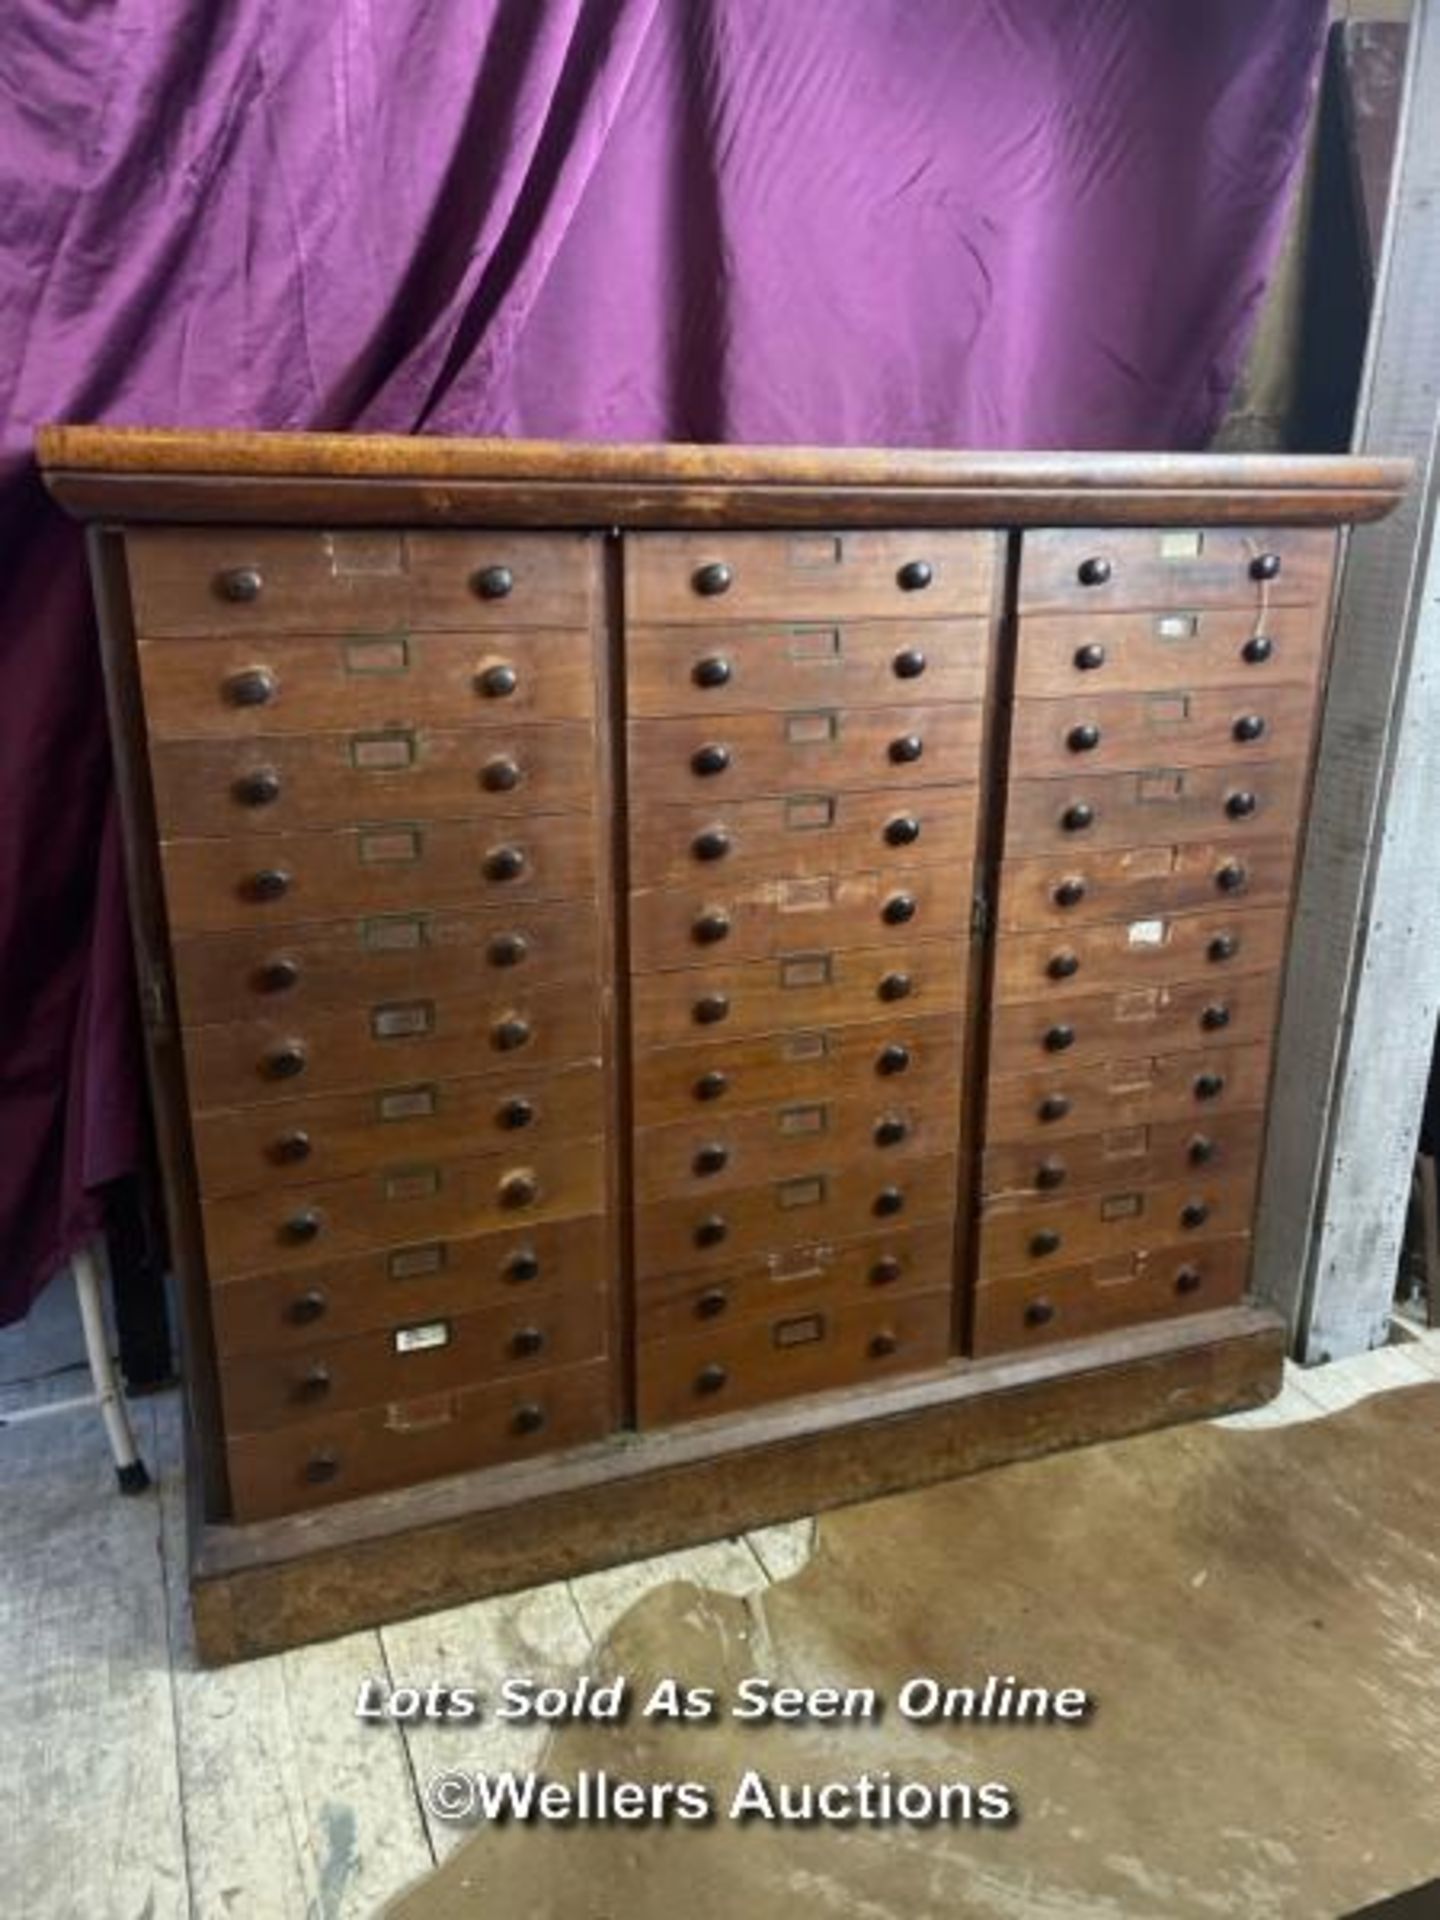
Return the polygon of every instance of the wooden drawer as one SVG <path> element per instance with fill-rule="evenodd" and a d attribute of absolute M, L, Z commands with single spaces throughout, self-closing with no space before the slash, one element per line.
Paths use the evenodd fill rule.
<path fill-rule="evenodd" d="M 595 811 L 593 730 L 581 724 L 558 723 L 505 729 L 478 727 L 461 730 L 402 729 L 225 740 L 156 740 L 151 749 L 151 766 L 160 831 L 165 836 L 282 832 L 388 818 L 494 816 Z"/>
<path fill-rule="evenodd" d="M 1253 762 L 1280 759 L 1303 760 L 1309 752 L 1315 688 L 1277 684 L 1258 689 L 1182 688 L 1152 692 L 1081 695 L 1058 699 L 1018 700 L 1011 715 L 1011 770 L 1026 777 L 1067 776 L 1073 772 L 1141 771 L 1161 766 L 1244 768 Z"/>
<path fill-rule="evenodd" d="M 988 612 L 994 592 L 996 535 L 986 531 L 872 530 L 837 532 L 819 531 L 644 533 L 627 537 L 624 545 L 626 617 L 634 621 L 712 622 L 726 620 L 896 617 L 908 620 Z"/>
<path fill-rule="evenodd" d="M 721 883 L 709 889 L 699 878 L 688 886 L 636 892 L 630 900 L 630 951 L 632 968 L 640 973 L 669 968 L 705 968 L 722 955 L 726 962 L 767 959 L 792 951 L 903 945 L 918 938 L 969 944 L 973 906 L 971 891 L 943 866 L 908 869 L 902 877 L 876 871 L 757 881 L 736 887 Z"/>
<path fill-rule="evenodd" d="M 1269 1039 L 1279 982 L 1275 975 L 1251 975 L 1211 981 L 1119 989 L 1107 994 L 1079 997 L 1058 1007 L 1027 1003 L 994 1009 L 991 1030 L 990 1071 L 995 1076 L 1024 1072 L 1063 1057 L 1066 1071 L 1106 1059 L 1127 1060 L 1142 1052 L 1176 1052 Z"/>
<path fill-rule="evenodd" d="M 594 983 L 599 967 L 598 910 L 583 902 L 566 901 L 451 911 L 429 911 L 188 936 L 173 944 L 181 1020 L 191 1027 L 253 1013 L 290 1019 L 322 1009 L 474 989 L 489 982 L 499 997 L 555 982 Z"/>
<path fill-rule="evenodd" d="M 836 791 L 699 806 L 655 806 L 631 816 L 631 877 L 635 887 L 693 887 L 702 874 L 708 884 L 727 887 L 765 879 L 808 878 L 855 868 L 868 871 L 881 862 L 884 870 L 897 872 L 923 865 L 946 864 L 968 875 L 975 851 L 978 790 L 970 786 L 855 794 Z"/>
<path fill-rule="evenodd" d="M 221 1395 L 227 1429 L 233 1433 L 257 1432 L 314 1419 L 320 1414 L 349 1411 L 575 1364 L 603 1355 L 607 1328 L 604 1297 L 595 1291 L 519 1297 L 463 1315 L 410 1320 L 338 1340 L 311 1341 L 284 1353 L 234 1357 L 221 1365 Z"/>
<path fill-rule="evenodd" d="M 1318 605 L 1327 600 L 1336 539 L 1333 529 L 1232 527 L 1189 530 L 1174 528 L 1049 528 L 1023 533 L 1018 598 L 1021 616 L 1043 611 L 1092 613 L 1138 609 L 1180 612 L 1225 607 L 1258 610 L 1287 605 Z"/>
<path fill-rule="evenodd" d="M 371 915 L 507 901 L 593 898 L 596 890 L 596 825 L 582 814 L 505 821 L 387 822 L 335 831 L 166 841 L 161 850 L 171 928 L 181 934 L 257 925 L 283 925 L 360 913 Z"/>
<path fill-rule="evenodd" d="M 1319 678 L 1326 632 L 1326 606 L 1269 606 L 1261 618 L 1255 610 L 1207 610 L 1098 614 L 1028 614 L 1019 629 L 1015 691 L 1019 697 L 1069 695 L 1086 700 L 1096 695 L 1177 687 L 1263 690 L 1278 682 L 1312 686 Z"/>
<path fill-rule="evenodd" d="M 907 947 L 791 953 L 772 960 L 729 965 L 715 961 L 705 968 L 641 975 L 632 982 L 632 1024 L 635 1047 L 642 1050 L 698 1039 L 723 1039 L 878 1018 L 887 1009 L 921 1015 L 962 1010 L 967 952 L 946 942 L 921 942 Z"/>
<path fill-rule="evenodd" d="M 366 1250 L 524 1226 L 530 1222 L 592 1214 L 605 1205 L 604 1153 L 601 1141 L 594 1141 L 490 1155 L 471 1160 L 389 1164 L 362 1175 L 273 1194 L 230 1196 L 204 1201 L 201 1208 L 211 1279 L 269 1268 L 294 1270 Z"/>
<path fill-rule="evenodd" d="M 224 1107 L 195 1115 L 192 1128 L 200 1191 L 208 1197 L 287 1187 L 362 1173 L 376 1164 L 507 1148 L 517 1152 L 600 1136 L 605 1131 L 605 1091 L 598 1060 L 550 1070 L 529 1069 L 387 1087 L 372 1093 L 345 1093 L 237 1109 Z"/>
<path fill-rule="evenodd" d="M 1028 859 L 1006 859 L 1000 871 L 997 921 L 1001 930 L 1064 929 L 1095 922 L 1129 921 L 1188 912 L 1227 903 L 1246 907 L 1283 905 L 1288 901 L 1296 859 L 1294 839 L 1245 839 L 1239 842 L 1216 841 L 1107 849 L 1083 846 Z"/>
<path fill-rule="evenodd" d="M 730 1034 L 715 1042 L 638 1052 L 634 1061 L 633 1093 L 636 1124 L 645 1128 L 702 1114 L 719 1116 L 743 1108 L 771 1109 L 780 1102 L 861 1097 L 872 1087 L 879 1097 L 931 1102 L 958 1094 L 961 1048 L 960 1024 L 949 1014 L 922 1018 L 898 1018 L 848 1027 L 821 1027 L 743 1038 Z"/>
<path fill-rule="evenodd" d="M 1287 907 L 1247 908 L 1168 916 L 1158 914 L 1129 921 L 1110 922 L 1033 934 L 1004 933 L 996 943 L 993 996 L 1000 1005 L 1042 1000 L 1051 1005 L 1113 987 L 1175 983 L 1202 978 L 1221 985 L 1231 977 L 1254 972 L 1274 974 L 1283 960 L 1289 916 Z"/>
<path fill-rule="evenodd" d="M 882 1177 L 889 1166 L 953 1151 L 959 1138 L 958 1101 L 948 1096 L 936 1102 L 887 1101 L 878 1093 L 861 1101 L 783 1101 L 772 1108 L 695 1118 L 639 1132 L 636 1143 L 634 1189 L 637 1202 L 693 1193 L 702 1197 L 830 1167 L 849 1168 L 854 1179 Z"/>
<path fill-rule="evenodd" d="M 977 1358 L 1181 1314 L 1233 1305 L 1243 1297 L 1249 1270 L 1250 1240 L 1244 1235 L 1082 1265 L 1046 1275 L 991 1282 L 976 1289 L 971 1351 Z"/>
<path fill-rule="evenodd" d="M 805 794 L 834 789 L 904 792 L 917 787 L 975 782 L 978 778 L 984 713 L 978 702 L 951 705 L 734 714 L 719 721 L 705 714 L 632 721 L 629 728 L 630 805 L 644 809 L 690 792 L 706 803 L 742 796 Z"/>
<path fill-rule="evenodd" d="M 1246 1171 L 1258 1166 L 1266 1115 L 1258 1108 L 1233 1111 L 1228 1108 L 1214 1116 L 1202 1112 L 1178 1121 L 1112 1126 L 1057 1139 L 1024 1139 L 988 1147 L 983 1155 L 981 1184 L 986 1216 L 1032 1209 L 1038 1201 L 1114 1187 L 1119 1182 L 1155 1187 L 1201 1172 L 1208 1178 Z"/>
<path fill-rule="evenodd" d="M 1219 768 L 1156 767 L 1147 771 L 1075 776 L 1066 780 L 1017 778 L 1011 781 L 1006 798 L 1005 855 L 1064 851 L 1068 863 L 1089 858 L 1092 848 L 1170 845 L 1190 841 L 1229 843 L 1238 856 L 1251 842 L 1291 834 L 1299 820 L 1308 764 L 1298 760 Z"/>
<path fill-rule="evenodd" d="M 600 537 L 586 534 L 358 529 L 338 531 L 168 527 L 128 529 L 126 550 L 136 627 L 144 635 L 303 631 L 383 632 L 424 624 L 446 627 L 584 624 L 597 602 Z"/>
<path fill-rule="evenodd" d="M 950 1287 L 954 1271 L 954 1233 L 951 1221 L 941 1220 L 892 1233 L 837 1243 L 825 1240 L 776 1254 L 768 1253 L 712 1273 L 662 1273 L 647 1277 L 638 1287 L 637 1338 L 644 1343 L 759 1317 L 788 1314 L 795 1303 L 820 1292 L 834 1306 Z"/>
<path fill-rule="evenodd" d="M 991 625 L 989 619 L 868 623 L 847 620 L 829 623 L 812 617 L 800 623 L 726 627 L 630 626 L 626 632 L 627 702 L 633 716 L 696 715 L 712 725 L 731 715 L 761 710 L 807 713 L 893 707 L 899 701 L 922 701 L 927 704 L 983 701 L 988 680 Z"/>
<path fill-rule="evenodd" d="M 1268 1088 L 1270 1057 L 1268 1038 L 1256 1045 L 1208 1047 L 1198 1052 L 1131 1056 L 1081 1066 L 1060 1055 L 1045 1069 L 991 1078 L 986 1091 L 986 1139 L 991 1147 L 1004 1141 L 1032 1144 L 1048 1152 L 1060 1141 L 1139 1125 L 1196 1119 L 1209 1127 L 1224 1115 L 1265 1103 Z"/>
<path fill-rule="evenodd" d="M 982 1283 L 1014 1275 L 1037 1275 L 1051 1269 L 1185 1243 L 1191 1239 L 1250 1231 L 1257 1171 L 1253 1165 L 1246 1170 L 1212 1177 L 1208 1168 L 1197 1169 L 1191 1178 L 1151 1188 L 1124 1180 L 1090 1194 L 1031 1204 L 1024 1208 L 987 1214 L 980 1226 L 979 1278 Z"/>
<path fill-rule="evenodd" d="M 214 1284 L 209 1297 L 217 1347 L 223 1355 L 278 1352 L 313 1343 L 318 1335 L 329 1339 L 467 1313 L 514 1298 L 587 1296 L 611 1280 L 606 1222 L 599 1216 L 509 1225 L 500 1231 L 378 1249 L 293 1272 L 268 1270 Z"/>
<path fill-rule="evenodd" d="M 420 1083 L 468 1073 L 512 1071 L 600 1060 L 600 1012 L 596 988 L 583 993 L 568 985 L 519 987 L 506 998 L 492 990 L 311 1012 L 291 1022 L 287 1015 L 187 1030 L 183 1040 L 192 1105 L 198 1110 L 291 1101 L 302 1095 L 374 1089 L 397 1099 Z"/>
<path fill-rule="evenodd" d="M 824 1240 L 872 1234 L 890 1227 L 952 1219 L 957 1201 L 957 1156 L 953 1153 L 861 1174 L 840 1165 L 715 1196 L 680 1197 L 638 1205 L 635 1222 L 635 1272 L 645 1277 L 666 1272 L 717 1268 L 762 1252 L 778 1252 Z"/>
<path fill-rule="evenodd" d="M 603 1437 L 610 1430 L 611 1368 L 605 1361 L 323 1417 L 298 1426 L 229 1438 L 227 1452 L 234 1518 L 242 1523 L 329 1504 L 358 1495 L 413 1485 L 436 1477 L 545 1456 Z"/>
<path fill-rule="evenodd" d="M 825 1297 L 769 1317 L 641 1347 L 638 1360 L 638 1419 L 642 1428 L 706 1417 L 895 1374 L 943 1367 L 951 1350 L 953 1307 L 949 1291 L 831 1304 Z"/>
<path fill-rule="evenodd" d="M 250 638 L 142 642 L 139 651 L 148 729 L 152 738 L 254 738 L 337 731 L 372 733 L 479 722 L 489 728 L 539 721 L 591 722 L 596 708 L 591 638 L 584 631 L 533 633 L 509 631 L 490 634 L 405 633 L 400 635 L 281 638 L 267 632 Z"/>

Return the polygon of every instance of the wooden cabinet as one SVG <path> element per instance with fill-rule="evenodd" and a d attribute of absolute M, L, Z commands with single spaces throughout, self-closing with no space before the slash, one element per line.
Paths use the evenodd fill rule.
<path fill-rule="evenodd" d="M 53 491 L 96 527 L 93 548 L 156 1106 L 188 1338 L 201 1644 L 222 1657 L 1148 1421 L 1255 1401 L 1278 1378 L 1279 1325 L 1244 1301 L 1292 883 L 1324 677 L 1336 529 L 1393 504 L 1401 471 L 1363 461 L 773 453 L 52 430 L 41 451 Z"/>

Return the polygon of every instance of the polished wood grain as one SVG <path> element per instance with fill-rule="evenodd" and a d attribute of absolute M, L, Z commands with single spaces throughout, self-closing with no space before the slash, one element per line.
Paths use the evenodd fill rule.
<path fill-rule="evenodd" d="M 1004 1213 L 1034 1214 L 1037 1202 L 1112 1187 L 1119 1181 L 1151 1188 L 1200 1171 L 1208 1177 L 1252 1169 L 1258 1165 L 1266 1118 L 1260 1106 L 1236 1111 L 1232 1100 L 1211 1111 L 1201 1102 L 1194 1115 L 1177 1121 L 1122 1123 L 1083 1133 L 1009 1140 L 987 1146 L 980 1161 L 982 1206 L 986 1217 Z"/>
<path fill-rule="evenodd" d="M 896 1373 L 938 1368 L 944 1364 L 949 1346 L 951 1303 L 949 1290 L 830 1305 L 826 1299 L 798 1300 L 783 1315 L 661 1341 L 642 1347 L 639 1354 L 639 1416 L 642 1427 L 721 1413 Z"/>
<path fill-rule="evenodd" d="M 391 1085 L 372 1092 L 321 1095 L 264 1105 L 199 1111 L 192 1117 L 199 1186 L 206 1197 L 269 1191 L 361 1173 L 379 1160 L 449 1158 L 490 1149 L 522 1150 L 600 1136 L 605 1127 L 605 1085 L 599 1059 L 550 1067 L 500 1067 L 490 1073 Z"/>
<path fill-rule="evenodd" d="M 1163 846 L 1199 841 L 1231 845 L 1239 855 L 1250 842 L 1293 834 L 1299 818 L 1307 780 L 1307 763 L 1301 759 L 1241 766 L 1189 768 L 1168 762 L 1143 771 L 1038 779 L 1018 775 L 1009 787 L 1005 843 L 1006 855 L 1064 851 L 1067 861 L 1084 860 L 1092 848 Z M 1238 818 L 1226 809 L 1240 794 L 1253 797 L 1254 807 Z M 1078 806 L 1089 810 L 1089 823 L 1077 829 L 1066 824 Z"/>
<path fill-rule="evenodd" d="M 599 1214 L 568 1219 L 511 1223 L 493 1231 L 412 1243 L 398 1248 L 380 1248 L 307 1268 L 298 1273 L 272 1269 L 217 1282 L 210 1292 L 217 1342 L 221 1354 L 276 1353 L 315 1341 L 474 1312 L 516 1298 L 587 1295 L 601 1289 L 611 1276 L 606 1251 L 606 1220 Z"/>
<path fill-rule="evenodd" d="M 1275 974 L 1283 959 L 1289 916 L 1286 908 L 1244 906 L 1176 915 L 1156 914 L 1130 921 L 1114 921 L 1030 934 L 1008 933 L 996 944 L 993 993 L 996 1005 L 1040 1001 L 1051 1007 L 1104 989 L 1175 984 L 1190 980 L 1207 980 L 1220 990 L 1231 977 L 1252 973 Z"/>
<path fill-rule="evenodd" d="M 1238 771 L 1268 760 L 1304 760 L 1308 752 L 1316 693 L 1315 687 L 1276 684 L 1259 688 L 1189 688 L 1180 683 L 1166 690 L 1108 693 L 1087 691 L 1058 698 L 1024 698 L 1016 702 L 1011 721 L 1012 762 L 1029 778 L 1065 778 L 1080 768 L 1088 775 L 1166 767 L 1224 767 Z"/>
<path fill-rule="evenodd" d="M 767 712 L 807 714 L 813 711 L 887 709 L 910 696 L 930 704 L 981 701 L 987 680 L 988 621 L 977 618 L 955 621 L 909 619 L 869 623 L 841 620 L 702 627 L 627 625 L 625 643 L 628 712 L 639 718 L 696 716 L 709 721 L 733 714 Z"/>
<path fill-rule="evenodd" d="M 1282 905 L 1288 900 L 1296 858 L 1293 838 L 1239 836 L 1239 840 L 1214 840 L 1105 848 L 1075 845 L 1054 853 L 1006 860 L 999 874 L 996 919 L 1002 933 L 1050 927 L 1058 933 L 1096 923 L 1141 921 L 1230 904 L 1238 910 Z M 1222 873 L 1235 885 L 1229 890 L 1218 882 Z"/>
<path fill-rule="evenodd" d="M 1121 1128 L 1197 1118 L 1207 1125 L 1221 1115 L 1265 1104 L 1270 1068 L 1270 1034 L 1250 1043 L 1205 1046 L 1198 1050 L 1129 1054 L 1089 1064 L 1056 1055 L 1047 1066 L 1026 1072 L 994 1074 L 986 1088 L 984 1137 L 989 1145 L 1012 1140 L 1049 1151 L 1053 1143 Z"/>
<path fill-rule="evenodd" d="M 1144 1050 L 1181 1053 L 1204 1049 L 1219 1040 L 1234 1046 L 1265 1038 L 1272 1021 L 1279 983 L 1276 974 L 1261 974 L 1160 986 L 1124 986 L 1105 994 L 1081 995 L 1059 1007 L 1026 1003 L 996 1007 L 992 1012 L 990 1065 L 995 1076 L 1026 1072 L 1063 1055 L 1067 1070 L 1087 1068 L 1103 1060 L 1127 1059 Z M 1061 1032 L 1074 1036 L 1062 1047 L 1055 1042 Z"/>
<path fill-rule="evenodd" d="M 981 1224 L 978 1284 L 1017 1275 L 1037 1277 L 1074 1264 L 1186 1246 L 1193 1240 L 1248 1232 L 1258 1171 L 1254 1163 L 1246 1169 L 1216 1174 L 1208 1167 L 1196 1169 L 1188 1178 L 1153 1188 L 1131 1181 L 1118 1171 L 1113 1183 L 1088 1194 L 1044 1200 L 1023 1211 L 988 1213 Z"/>
<path fill-rule="evenodd" d="M 492 1380 L 507 1380 L 600 1357 L 607 1324 L 602 1292 L 573 1290 L 562 1296 L 537 1294 L 502 1301 L 464 1314 L 411 1319 L 342 1339 L 311 1340 L 283 1353 L 228 1358 L 222 1366 L 220 1387 L 231 1434 L 260 1432 L 337 1413 L 467 1388 Z"/>
<path fill-rule="evenodd" d="M 1063 611 L 1089 613 L 1138 609 L 1155 610 L 1233 607 L 1262 612 L 1274 606 L 1321 604 L 1327 597 L 1337 537 L 1331 530 L 1258 525 L 1229 529 L 1200 524 L 1191 530 L 1134 527 L 1126 529 L 1044 528 L 1025 537 L 1017 603 L 1022 621 L 1032 613 Z M 1278 559 L 1273 577 L 1257 578 L 1254 571 Z M 1093 577 L 1098 563 L 1107 570 L 1103 579 Z"/>
<path fill-rule="evenodd" d="M 142 639 L 221 633 L 274 634 L 322 630 L 385 634 L 413 627 L 585 626 L 591 615 L 596 595 L 597 540 L 592 536 L 533 532 L 504 534 L 422 531 L 311 532 L 284 528 L 209 531 L 173 527 L 128 531 L 126 556 L 137 629 Z M 487 593 L 486 580 L 499 569 L 511 577 L 503 594 Z M 242 598 L 234 583 L 237 571 L 245 575 Z"/>
<path fill-rule="evenodd" d="M 1017 635 L 1015 691 L 1019 697 L 1073 695 L 1082 698 L 1122 691 L 1139 692 L 1160 688 L 1262 688 L 1283 684 L 1311 685 L 1317 679 L 1324 651 L 1326 608 L 1318 604 L 1309 606 L 1267 606 L 1262 619 L 1256 609 L 1202 608 L 1166 612 L 1027 614 Z"/>
<path fill-rule="evenodd" d="M 322 1417 L 297 1426 L 229 1437 L 227 1452 L 237 1520 L 243 1524 L 466 1470 L 549 1454 L 600 1438 L 608 1428 L 608 1368 L 603 1361 L 425 1396 Z M 324 1480 L 311 1477 L 318 1468 L 326 1472 Z"/>
<path fill-rule="evenodd" d="M 1249 1236 L 1239 1235 L 1143 1255 L 1102 1260 L 1048 1275 L 995 1281 L 976 1289 L 971 1351 L 982 1358 L 1189 1313 L 1203 1313 L 1238 1302 L 1243 1296 L 1250 1263 Z"/>

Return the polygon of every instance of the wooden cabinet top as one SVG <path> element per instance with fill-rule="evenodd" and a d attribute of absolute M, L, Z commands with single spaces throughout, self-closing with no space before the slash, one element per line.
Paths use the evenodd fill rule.
<path fill-rule="evenodd" d="M 592 527 L 959 526 L 1239 523 L 1322 524 L 1376 520 L 1396 505 L 1412 475 L 1411 462 L 1342 456 L 1066 452 L 976 453 L 951 451 L 596 444 L 325 433 L 263 433 L 53 425 L 37 434 L 38 459 L 51 493 L 76 517 L 206 523 L 567 525 Z"/>

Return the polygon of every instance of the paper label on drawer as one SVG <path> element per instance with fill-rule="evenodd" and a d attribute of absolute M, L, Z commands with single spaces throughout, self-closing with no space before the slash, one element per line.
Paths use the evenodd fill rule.
<path fill-rule="evenodd" d="M 1200 617 L 1192 613 L 1167 613 L 1157 617 L 1155 627 L 1156 637 L 1162 640 L 1180 640 L 1192 638 L 1198 634 L 1200 626 Z"/>
<path fill-rule="evenodd" d="M 777 1204 L 782 1211 L 810 1207 L 823 1204 L 827 1194 L 827 1181 L 822 1175 L 785 1181 L 779 1184 L 776 1189 Z"/>
<path fill-rule="evenodd" d="M 446 1264 L 447 1255 L 445 1243 L 431 1243 L 394 1249 L 389 1255 L 387 1265 L 391 1279 L 408 1279 L 432 1275 L 442 1271 Z"/>
<path fill-rule="evenodd" d="M 1203 550 L 1205 536 L 1201 530 L 1176 530 L 1163 531 L 1159 538 L 1159 553 L 1161 558 L 1168 561 L 1181 561 L 1199 558 Z"/>
<path fill-rule="evenodd" d="M 787 799 L 784 808 L 785 829 L 792 831 L 821 831 L 834 825 L 837 809 L 835 797 L 827 795 L 806 795 Z"/>
<path fill-rule="evenodd" d="M 1144 1196 L 1137 1191 L 1102 1197 L 1100 1204 L 1100 1218 L 1105 1221 L 1138 1217 L 1144 1212 Z"/>
<path fill-rule="evenodd" d="M 438 1090 L 433 1084 L 383 1090 L 377 1097 L 377 1113 L 380 1120 L 385 1122 L 432 1116 L 438 1109 Z"/>
<path fill-rule="evenodd" d="M 358 771 L 382 771 L 409 768 L 415 761 L 415 741 L 413 735 L 403 732 L 393 732 L 352 736 L 350 747 L 351 763 Z"/>
<path fill-rule="evenodd" d="M 793 745 L 827 744 L 839 737 L 839 715 L 832 711 L 817 712 L 792 714 L 785 717 L 784 725 L 786 743 Z"/>
<path fill-rule="evenodd" d="M 358 836 L 359 859 L 365 864 L 410 863 L 417 861 L 421 856 L 423 840 L 420 828 L 388 828 L 379 830 L 363 831 Z"/>
<path fill-rule="evenodd" d="M 822 1314 L 816 1313 L 797 1317 L 776 1323 L 772 1330 L 772 1344 L 779 1349 L 820 1342 L 825 1337 L 825 1320 Z"/>
<path fill-rule="evenodd" d="M 385 1040 L 426 1035 L 435 1029 L 435 1008 L 432 1002 L 422 1001 L 410 1003 L 393 1003 L 373 1008 L 371 1014 L 371 1030 L 375 1038 Z"/>
<path fill-rule="evenodd" d="M 833 903 L 835 892 L 835 878 L 828 876 L 798 878 L 780 883 L 778 903 L 781 912 L 811 911 L 828 907 Z"/>
<path fill-rule="evenodd" d="M 833 972 L 833 958 L 829 953 L 792 955 L 783 957 L 779 964 L 779 981 L 782 989 L 817 987 L 831 983 Z"/>
<path fill-rule="evenodd" d="M 434 1166 L 399 1169 L 382 1175 L 382 1190 L 384 1198 L 391 1201 L 404 1201 L 430 1197 L 440 1192 L 442 1182 L 439 1168 Z"/>
<path fill-rule="evenodd" d="M 394 1333 L 394 1346 L 397 1353 L 408 1353 L 442 1348 L 449 1344 L 452 1336 L 450 1322 L 442 1320 L 396 1329 Z"/>
<path fill-rule="evenodd" d="M 1182 693 L 1150 694 L 1144 698 L 1143 709 L 1147 725 L 1156 730 L 1166 730 L 1188 724 L 1192 716 L 1190 695 Z"/>
<path fill-rule="evenodd" d="M 1186 790 L 1186 775 L 1181 769 L 1152 769 L 1138 774 L 1135 779 L 1134 792 L 1137 804 L 1164 804 L 1176 802 L 1183 798 Z"/>
<path fill-rule="evenodd" d="M 395 915 L 368 919 L 361 922 L 360 935 L 362 944 L 368 951 L 405 951 L 416 950 L 425 945 L 428 939 L 428 923 L 424 915 Z"/>
<path fill-rule="evenodd" d="M 825 1031 L 807 1031 L 783 1035 L 781 1041 L 781 1058 L 787 1062 L 796 1062 L 826 1057 L 829 1052 L 829 1036 Z"/>
<path fill-rule="evenodd" d="M 1168 924 L 1163 918 L 1132 922 L 1127 929 L 1127 944 L 1132 947 L 1157 947 L 1165 944 L 1168 937 Z"/>
<path fill-rule="evenodd" d="M 787 542 L 787 559 L 790 567 L 800 569 L 825 569 L 843 563 L 844 549 L 842 536 L 801 534 L 791 536 Z"/>
<path fill-rule="evenodd" d="M 387 675 L 407 672 L 409 664 L 409 641 L 402 636 L 388 639 L 348 641 L 342 644 L 342 657 L 345 671 L 352 675 Z"/>
<path fill-rule="evenodd" d="M 790 1137 L 814 1135 L 824 1132 L 828 1125 L 828 1107 L 822 1103 L 782 1108 L 777 1116 L 777 1126 L 781 1134 Z"/>
<path fill-rule="evenodd" d="M 322 546 L 328 558 L 331 572 L 336 576 L 403 574 L 406 566 L 403 534 L 368 531 L 329 533 L 322 536 Z"/>
<path fill-rule="evenodd" d="M 841 631 L 837 628 L 797 627 L 788 630 L 786 637 L 786 650 L 790 660 L 821 663 L 839 660 L 842 649 Z"/>
<path fill-rule="evenodd" d="M 389 1403 L 386 1409 L 385 1424 L 388 1429 L 400 1432 L 425 1430 L 448 1424 L 459 1416 L 460 1408 L 458 1398 L 450 1394 L 436 1394 L 425 1398 Z"/>

